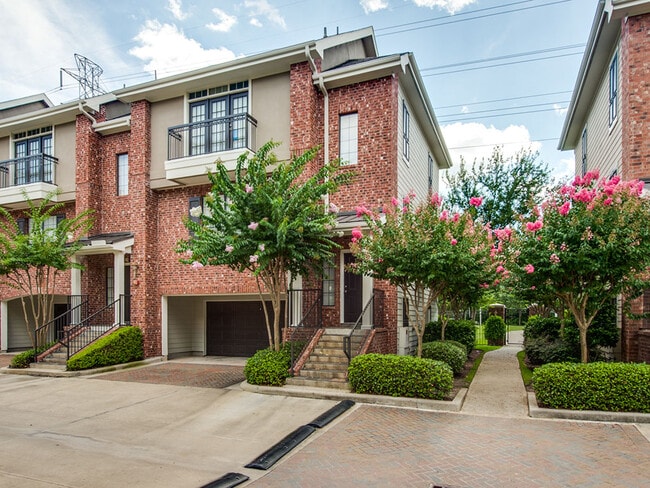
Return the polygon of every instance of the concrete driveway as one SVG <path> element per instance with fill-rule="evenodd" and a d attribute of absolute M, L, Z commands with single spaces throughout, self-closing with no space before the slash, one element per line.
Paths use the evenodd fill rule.
<path fill-rule="evenodd" d="M 48 486 L 81 487 L 199 487 L 231 471 L 247 474 L 253 480 L 262 476 L 265 472 L 242 468 L 296 428 L 311 421 L 336 403 L 332 401 L 263 395 L 241 391 L 237 386 L 224 389 L 190 387 L 103 380 L 95 378 L 41 378 L 0 374 L 0 487 L 42 488 Z"/>

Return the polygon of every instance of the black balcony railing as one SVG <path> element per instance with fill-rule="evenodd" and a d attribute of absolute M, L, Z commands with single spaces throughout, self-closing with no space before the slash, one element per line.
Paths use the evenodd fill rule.
<path fill-rule="evenodd" d="M 34 183 L 48 183 L 55 184 L 56 168 L 58 161 L 56 157 L 46 154 L 33 154 L 33 155 L 21 157 L 9 160 L 0 161 L 0 188 L 6 188 Z"/>
<path fill-rule="evenodd" d="M 216 153 L 236 149 L 255 149 L 255 137 L 257 122 L 250 114 L 239 114 L 226 117 L 218 118 L 171 127 L 168 130 L 168 159 L 170 160 L 206 154 Z"/>

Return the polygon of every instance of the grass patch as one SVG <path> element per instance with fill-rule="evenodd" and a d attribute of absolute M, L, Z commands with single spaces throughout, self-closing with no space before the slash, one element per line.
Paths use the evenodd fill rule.
<path fill-rule="evenodd" d="M 473 348 L 480 351 L 480 353 L 474 361 L 472 367 L 467 374 L 464 379 L 465 387 L 469 387 L 479 367 L 485 353 L 486 352 L 498 349 L 502 346 L 477 345 Z"/>
<path fill-rule="evenodd" d="M 508 325 L 508 330 L 509 332 L 514 331 L 520 331 L 524 330 L 524 326 L 512 325 Z"/>
<path fill-rule="evenodd" d="M 531 386 L 532 382 L 533 371 L 525 364 L 525 354 L 526 356 L 525 350 L 517 352 L 517 358 L 519 362 L 519 366 L 523 382 L 526 387 Z"/>

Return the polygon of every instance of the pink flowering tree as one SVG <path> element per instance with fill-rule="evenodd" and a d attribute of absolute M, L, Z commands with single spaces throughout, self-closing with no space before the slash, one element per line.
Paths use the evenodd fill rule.
<path fill-rule="evenodd" d="M 186 219 L 185 223 L 191 234 L 188 239 L 179 242 L 177 251 L 182 254 L 181 261 L 195 268 L 224 265 L 235 271 L 252 273 L 256 279 L 265 316 L 270 348 L 279 351 L 281 343 L 280 327 L 282 294 L 286 292 L 288 275 L 304 275 L 321 270 L 323 263 L 332 257 L 337 245 L 332 239 L 336 215 L 331 211 L 325 211 L 322 198 L 350 180 L 351 172 L 339 172 L 339 161 L 335 160 L 322 166 L 317 172 L 310 176 L 304 174 L 306 167 L 317 155 L 319 148 L 313 148 L 287 162 L 278 162 L 272 150 L 279 145 L 269 141 L 253 155 L 245 153 L 238 158 L 233 178 L 223 164 L 218 163 L 216 172 L 208 175 L 213 186 L 206 200 L 206 208 L 195 207 L 189 211 L 193 219 Z M 273 311 L 272 321 L 263 298 L 263 292 L 269 293 Z"/>
<path fill-rule="evenodd" d="M 447 292 L 455 290 L 460 294 L 468 290 L 479 289 L 492 279 L 491 272 L 492 262 L 490 258 L 491 238 L 489 229 L 474 221 L 469 213 L 451 214 L 443 206 L 440 198 L 436 193 L 430 200 L 417 205 L 412 204 L 414 195 L 408 195 L 401 201 L 395 198 L 378 215 L 362 206 L 358 208 L 358 214 L 363 215 L 368 227 L 368 232 L 364 234 L 359 228 L 354 230 L 350 247 L 356 258 L 353 271 L 388 281 L 402 291 L 409 316 L 414 316 L 416 321 L 409 321 L 418 338 L 417 355 L 421 356 L 423 339 L 428 313 L 435 301 L 441 297 L 450 298 Z"/>
<path fill-rule="evenodd" d="M 587 173 L 584 178 L 576 177 L 572 184 L 563 186 L 552 193 L 537 212 L 535 219 L 524 223 L 513 244 L 514 265 L 509 268 L 516 277 L 519 287 L 530 296 L 538 295 L 543 298 L 556 297 L 573 316 L 580 332 L 581 362 L 588 362 L 587 330 L 603 305 L 621 294 L 628 302 L 650 286 L 648 270 L 650 263 L 650 202 L 642 196 L 643 182 L 622 181 L 616 176 L 610 179 L 599 179 L 597 173 Z"/>

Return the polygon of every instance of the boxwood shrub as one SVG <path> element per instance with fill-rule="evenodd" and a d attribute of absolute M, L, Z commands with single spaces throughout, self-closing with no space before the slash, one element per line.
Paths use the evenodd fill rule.
<path fill-rule="evenodd" d="M 353 358 L 348 369 L 348 376 L 352 390 L 358 393 L 376 394 L 381 395 L 435 399 L 442 399 L 451 392 L 453 385 L 453 373 L 450 367 L 442 361 L 389 354 L 373 354 L 359 355 Z"/>
<path fill-rule="evenodd" d="M 450 341 L 457 341 L 465 345 L 468 355 L 474 348 L 476 331 L 476 326 L 474 322 L 469 320 L 455 320 L 453 319 L 448 321 L 445 331 L 445 340 Z M 423 342 L 429 342 L 441 340 L 441 324 L 437 321 L 427 323 L 425 330 Z"/>
<path fill-rule="evenodd" d="M 462 370 L 467 358 L 467 354 L 463 345 L 458 346 L 450 341 L 434 341 L 430 342 L 424 343 L 422 349 L 422 357 L 428 359 L 442 361 L 450 366 L 454 374 L 459 374 Z"/>
<path fill-rule="evenodd" d="M 81 370 L 126 363 L 144 359 L 143 340 L 142 332 L 138 327 L 132 326 L 125 327 L 121 327 L 109 335 L 100 339 L 82 351 L 76 354 L 67 361 L 67 370 Z"/>
<path fill-rule="evenodd" d="M 484 334 L 486 339 L 490 345 L 502 345 L 505 343 L 506 329 L 506 325 L 503 319 L 499 316 L 495 315 L 490 315 L 484 323 Z"/>
<path fill-rule="evenodd" d="M 19 369 L 28 368 L 35 358 L 35 349 L 30 349 L 15 355 L 12 359 L 9 367 Z M 55 342 L 51 342 L 37 349 L 39 354 L 45 351 L 51 347 L 55 344 Z"/>
<path fill-rule="evenodd" d="M 547 364 L 535 369 L 533 375 L 533 384 L 537 399 L 541 406 L 560 409 L 650 413 L 650 365 L 630 363 L 611 363 L 597 362 L 595 363 L 557 363 Z"/>
<path fill-rule="evenodd" d="M 290 376 L 289 371 L 291 364 L 290 347 L 284 346 L 280 351 L 275 351 L 268 349 L 258 350 L 252 357 L 247 360 L 244 370 L 244 374 L 249 384 L 258 385 L 281 386 L 285 384 L 286 378 Z"/>

